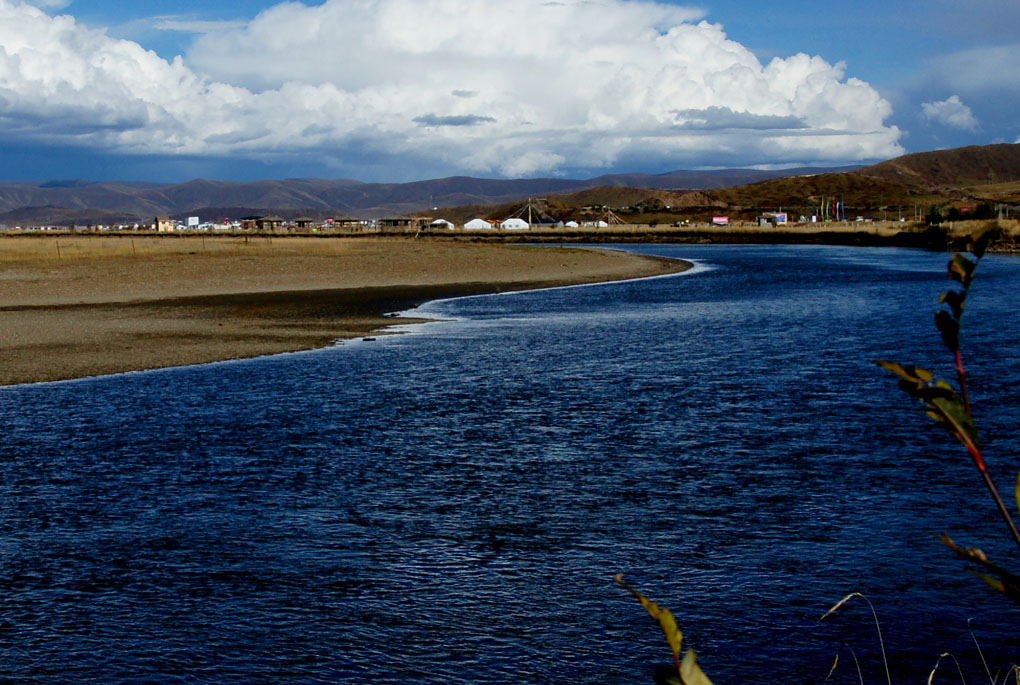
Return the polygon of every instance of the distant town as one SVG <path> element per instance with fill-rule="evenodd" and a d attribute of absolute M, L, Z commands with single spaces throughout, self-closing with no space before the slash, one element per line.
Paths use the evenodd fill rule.
<path fill-rule="evenodd" d="M 660 225 L 617 223 L 611 224 L 602 220 L 578 222 L 574 221 L 548 223 L 539 221 L 532 224 L 522 220 L 491 221 L 478 218 L 459 226 L 442 219 L 419 218 L 305 221 L 301 220 L 284 220 L 277 217 L 192 223 L 159 219 L 151 223 L 142 223 L 76 226 L 0 226 L 0 231 L 11 233 L 53 232 L 74 233 L 138 232 L 166 234 L 205 233 L 313 234 L 320 233 L 351 234 L 356 233 L 409 233 L 447 231 L 453 232 L 508 231 L 632 228 L 636 229 L 750 227 L 775 227 L 795 224 L 780 217 L 764 217 L 758 222 L 730 222 L 729 217 L 721 216 L 710 222 L 677 222 L 673 225 Z M 874 223 L 873 218 L 855 217 L 852 223 Z M 816 224 L 818 222 L 803 222 L 795 225 Z"/>
<path fill-rule="evenodd" d="M 162 234 L 207 233 L 309 234 L 322 233 L 350 234 L 365 233 L 411 233 L 430 232 L 523 231 L 536 230 L 551 231 L 631 228 L 635 229 L 751 227 L 766 228 L 792 225 L 847 224 L 874 223 L 874 218 L 862 216 L 800 216 L 793 220 L 786 212 L 767 212 L 753 220 L 732 220 L 726 215 L 713 216 L 710 221 L 681 220 L 668 224 L 633 223 L 622 220 L 610 210 L 605 210 L 600 218 L 577 220 L 558 220 L 542 217 L 522 218 L 516 215 L 499 221 L 477 217 L 458 225 L 445 219 L 428 216 L 393 217 L 373 219 L 341 218 L 314 219 L 307 217 L 288 219 L 277 216 L 247 216 L 234 220 L 229 217 L 207 222 L 197 215 L 178 220 L 169 216 L 158 216 L 148 223 L 141 222 L 66 226 L 54 225 L 0 226 L 0 230 L 8 232 L 58 232 L 81 233 L 114 232 L 144 232 Z M 897 222 L 904 223 L 908 220 L 901 216 Z"/>

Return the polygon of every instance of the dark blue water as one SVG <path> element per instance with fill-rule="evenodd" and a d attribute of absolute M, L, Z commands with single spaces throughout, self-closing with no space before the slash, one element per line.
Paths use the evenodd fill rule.
<path fill-rule="evenodd" d="M 611 580 L 617 572 L 673 611 L 714 682 L 821 682 L 843 640 L 853 648 L 869 682 L 884 682 L 873 621 L 860 599 L 820 624 L 817 618 L 849 592 L 863 592 L 878 610 L 895 682 L 924 682 L 942 651 L 956 655 L 972 683 L 984 678 L 967 619 L 993 668 L 1020 661 L 1017 610 L 986 588 L 936 538 L 943 530 L 1020 570 L 1020 563 L 965 452 L 929 423 L 872 360 L 889 357 L 952 372 L 931 320 L 948 256 L 908 250 L 795 247 L 656 246 L 641 251 L 698 260 L 699 270 L 679 277 L 431 303 L 423 311 L 457 321 L 426 326 L 417 333 L 311 353 L 74 382 L 0 389 L 0 678 L 3 682 L 192 683 L 444 682 L 650 683 L 653 666 L 670 661 L 662 634 L 640 606 Z M 965 343 L 986 454 L 1009 501 L 1019 467 L 1020 259 L 993 256 L 983 261 L 966 316 Z M 847 650 L 831 682 L 858 682 Z"/>

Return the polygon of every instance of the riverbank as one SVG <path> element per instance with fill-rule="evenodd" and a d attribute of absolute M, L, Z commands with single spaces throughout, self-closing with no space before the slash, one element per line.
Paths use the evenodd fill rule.
<path fill-rule="evenodd" d="M 58 237 L 4 237 L 0 246 L 0 385 L 68 379 L 128 371 L 201 363 L 323 347 L 340 338 L 362 337 L 394 321 L 384 315 L 436 298 L 643 277 L 683 271 L 687 264 L 610 250 L 489 244 L 397 238 L 343 239 L 244 237 L 217 238 L 65 236 Z"/>
<path fill-rule="evenodd" d="M 594 228 L 562 229 L 535 227 L 527 231 L 513 232 L 461 231 L 449 234 L 453 239 L 523 243 L 584 244 L 595 243 L 708 244 L 805 244 L 871 247 L 906 247 L 943 250 L 965 250 L 967 239 L 972 233 L 995 226 L 998 230 L 991 249 L 1002 252 L 1020 252 L 1020 222 L 1013 220 L 993 221 L 965 221 L 933 227 L 898 221 L 866 222 L 833 222 L 810 224 L 787 224 L 776 227 L 739 224 L 724 226 L 697 225 L 680 227 L 665 225 L 628 224 Z"/>

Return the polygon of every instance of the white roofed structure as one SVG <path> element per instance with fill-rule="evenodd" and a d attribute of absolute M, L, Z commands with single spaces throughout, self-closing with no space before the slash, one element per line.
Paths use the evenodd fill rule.
<path fill-rule="evenodd" d="M 507 230 L 526 230 L 530 228 L 528 222 L 520 218 L 511 218 L 504 221 L 500 224 L 500 228 Z"/>
<path fill-rule="evenodd" d="M 487 220 L 479 218 L 474 218 L 463 225 L 466 230 L 478 230 L 491 229 L 492 225 Z"/>

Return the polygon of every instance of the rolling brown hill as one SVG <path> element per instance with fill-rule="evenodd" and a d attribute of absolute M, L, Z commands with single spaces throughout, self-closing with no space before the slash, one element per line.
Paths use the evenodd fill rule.
<path fill-rule="evenodd" d="M 853 207 L 857 211 L 875 210 L 884 207 L 911 207 L 918 204 L 931 204 L 931 194 L 916 185 L 910 185 L 899 181 L 867 176 L 854 172 L 785 178 L 727 189 L 708 191 L 711 196 L 732 209 L 764 211 L 796 211 L 809 215 L 826 199 L 845 202 L 848 209 Z"/>
<path fill-rule="evenodd" d="M 856 173 L 869 177 L 882 178 L 932 190 L 951 188 L 967 188 L 992 184 L 1020 182 L 1020 144 L 996 144 L 983 146 L 972 146 L 906 155 L 898 158 L 860 169 Z"/>
<path fill-rule="evenodd" d="M 1020 145 L 990 145 L 912 154 L 869 167 L 836 173 L 792 173 L 787 176 L 731 187 L 682 192 L 612 186 L 602 186 L 571 193 L 547 196 L 543 200 L 554 217 L 584 218 L 596 214 L 591 208 L 609 207 L 629 221 L 636 223 L 660 223 L 686 219 L 704 220 L 716 214 L 728 214 L 731 218 L 750 219 L 765 212 L 786 212 L 796 218 L 818 214 L 824 201 L 844 203 L 847 217 L 865 216 L 887 218 L 922 216 L 930 207 L 968 206 L 982 203 L 1020 203 Z M 498 219 L 510 215 L 521 202 L 493 206 L 477 205 L 444 209 L 444 217 L 458 222 L 476 216 Z"/>

